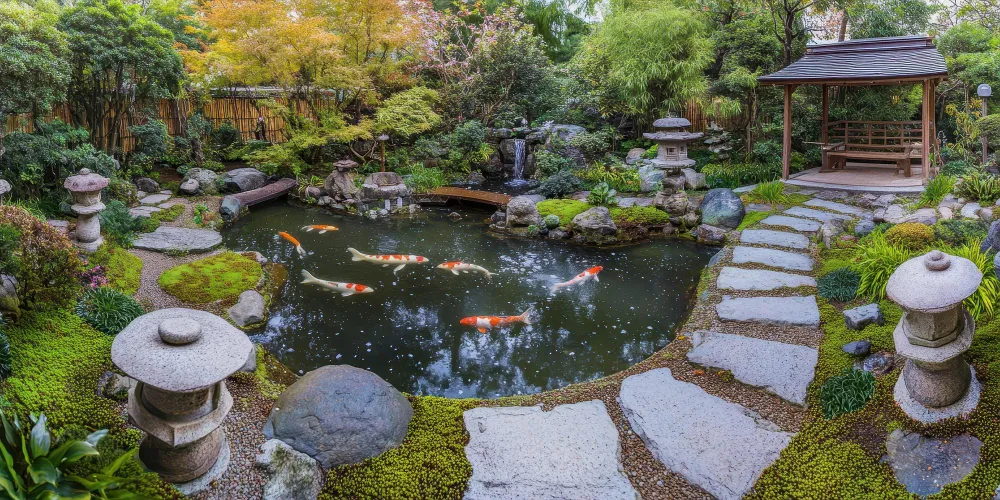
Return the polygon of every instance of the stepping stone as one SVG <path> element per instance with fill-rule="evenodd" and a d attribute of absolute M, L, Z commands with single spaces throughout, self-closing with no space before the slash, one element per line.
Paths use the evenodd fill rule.
<path fill-rule="evenodd" d="M 793 436 L 752 411 L 709 394 L 696 385 L 674 379 L 669 369 L 661 368 L 628 377 L 622 383 L 618 400 L 623 413 L 633 429 L 656 458 L 668 468 L 721 500 L 733 500 L 741 498 L 749 491 L 764 469 L 774 462 Z"/>
<path fill-rule="evenodd" d="M 813 259 L 807 255 L 780 250 L 755 247 L 738 246 L 734 248 L 732 262 L 736 264 L 757 263 L 773 267 L 791 270 L 806 271 L 811 271 L 814 264 Z"/>
<path fill-rule="evenodd" d="M 735 335 L 706 331 L 699 331 L 691 334 L 693 348 L 688 352 L 687 357 L 689 361 L 702 365 L 731 371 L 736 379 L 746 384 L 761 388 L 797 405 L 805 406 L 807 389 L 813 378 L 818 356 L 817 350 L 809 347 Z"/>
<path fill-rule="evenodd" d="M 804 205 L 821 208 L 838 212 L 844 214 L 859 216 L 865 215 L 866 211 L 862 209 L 849 205 L 837 202 L 814 198 L 805 202 Z"/>
<path fill-rule="evenodd" d="M 169 200 L 171 196 L 167 194 L 152 194 L 154 195 L 149 195 L 139 200 L 142 205 L 156 205 L 160 204 Z"/>
<path fill-rule="evenodd" d="M 745 206 L 746 212 L 768 212 L 773 210 L 773 206 L 769 204 L 761 203 L 750 203 Z"/>
<path fill-rule="evenodd" d="M 732 267 L 724 267 L 720 272 L 717 282 L 717 288 L 726 290 L 763 291 L 787 287 L 792 288 L 802 286 L 816 287 L 816 281 L 812 277 L 767 270 L 751 270 Z"/>
<path fill-rule="evenodd" d="M 785 214 L 813 219 L 823 222 L 829 222 L 835 220 L 851 220 L 851 217 L 843 215 L 802 207 L 792 207 L 784 212 Z"/>
<path fill-rule="evenodd" d="M 157 206 L 162 209 L 168 209 L 174 206 L 182 204 L 181 202 L 175 201 L 167 201 L 169 202 L 165 202 L 158 205 Z"/>
<path fill-rule="evenodd" d="M 623 197 L 617 199 L 617 203 L 619 207 L 623 208 L 636 207 L 641 207 L 652 206 L 654 199 L 652 198 L 630 197 Z"/>
<path fill-rule="evenodd" d="M 744 186 L 732 189 L 733 192 L 739 194 L 751 191 L 757 187 L 757 184 L 753 184 L 745 186 Z"/>
<path fill-rule="evenodd" d="M 208 251 L 218 246 L 222 243 L 221 235 L 215 231 L 203 229 L 195 229 L 161 226 L 153 232 L 140 235 L 132 244 L 136 248 L 160 252 L 188 252 L 195 253 Z"/>
<path fill-rule="evenodd" d="M 599 399 L 580 403 L 558 406 L 546 413 L 536 406 L 518 407 L 476 408 L 465 412 L 463 418 L 471 439 L 464 450 L 473 470 L 464 499 L 499 499 L 522 498 L 559 499 L 610 499 L 635 500 L 638 495 L 625 475 L 620 460 L 619 434 L 604 405 Z"/>
<path fill-rule="evenodd" d="M 896 428 L 889 436 L 886 442 L 887 455 L 883 457 L 881 461 L 890 465 L 897 479 L 911 493 L 922 496 L 940 492 L 942 487 L 965 478 L 973 469 L 979 461 L 982 442 L 975 437 L 965 434 L 942 439 L 927 437 L 915 432 L 907 432 Z"/>
<path fill-rule="evenodd" d="M 779 215 L 773 215 L 766 218 L 761 222 L 766 225 L 779 226 L 784 226 L 798 231 L 811 232 L 817 231 L 820 227 L 820 223 L 810 220 Z"/>
<path fill-rule="evenodd" d="M 748 244 L 759 244 L 783 247 L 797 249 L 806 249 L 809 245 L 809 239 L 804 235 L 779 231 L 769 230 L 747 229 L 741 231 L 740 242 Z"/>
<path fill-rule="evenodd" d="M 803 326 L 818 327 L 820 321 L 818 308 L 814 295 L 803 297 L 770 297 L 732 298 L 724 297 L 722 302 L 716 306 L 718 316 L 723 320 L 732 321 L 755 322 L 765 324 L 784 326 Z"/>
<path fill-rule="evenodd" d="M 157 207 L 151 206 L 142 206 L 129 209 L 129 213 L 134 217 L 139 217 L 148 218 L 152 214 L 161 211 L 162 209 Z"/>

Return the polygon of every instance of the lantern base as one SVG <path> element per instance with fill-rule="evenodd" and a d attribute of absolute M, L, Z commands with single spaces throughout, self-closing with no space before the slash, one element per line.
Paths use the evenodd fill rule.
<path fill-rule="evenodd" d="M 206 472 L 202 475 L 192 480 L 181 483 L 174 483 L 174 485 L 184 496 L 192 496 L 207 490 L 211 488 L 211 483 L 216 480 L 221 478 L 228 469 L 231 456 L 230 447 L 228 437 L 223 436 L 219 457 L 213 466 Z"/>
<path fill-rule="evenodd" d="M 964 396 L 956 402 L 944 407 L 936 408 L 927 407 L 915 400 L 909 393 L 902 374 L 898 379 L 894 389 L 894 398 L 899 407 L 911 418 L 925 424 L 934 423 L 940 420 L 956 417 L 965 417 L 976 409 L 980 398 L 981 386 L 975 375 L 975 370 L 970 365 L 971 380 L 968 388 Z"/>

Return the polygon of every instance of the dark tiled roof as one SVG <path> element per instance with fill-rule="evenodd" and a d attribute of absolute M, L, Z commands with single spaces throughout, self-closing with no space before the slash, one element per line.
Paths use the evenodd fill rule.
<path fill-rule="evenodd" d="M 888 83 L 894 81 L 927 77 L 947 77 L 947 68 L 944 59 L 933 44 L 932 38 L 925 36 L 906 36 L 848 41 L 844 42 L 808 46 L 806 54 L 799 60 L 776 72 L 757 78 L 763 84 L 849 83 L 879 82 Z"/>

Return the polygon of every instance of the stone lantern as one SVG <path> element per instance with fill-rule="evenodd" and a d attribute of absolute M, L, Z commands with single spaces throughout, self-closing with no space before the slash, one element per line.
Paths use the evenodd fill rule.
<path fill-rule="evenodd" d="M 76 175 L 68 177 L 65 181 L 64 186 L 73 197 L 73 204 L 71 208 L 78 217 L 76 231 L 73 239 L 76 246 L 87 253 L 94 253 L 103 243 L 100 230 L 100 222 L 98 214 L 106 208 L 101 201 L 101 190 L 110 184 L 108 179 L 85 168 Z"/>
<path fill-rule="evenodd" d="M 11 191 L 11 186 L 9 182 L 3 179 L 0 179 L 0 205 L 4 204 L 3 203 L 4 196 Z"/>
<path fill-rule="evenodd" d="M 131 420 L 147 434 L 140 444 L 139 457 L 145 466 L 167 481 L 175 483 L 182 493 L 190 495 L 204 489 L 227 470 L 229 459 L 229 447 L 222 424 L 234 401 L 223 380 L 245 365 L 254 347 L 246 335 L 218 316 L 206 312 L 179 308 L 158 310 L 135 319 L 114 340 L 111 353 L 114 364 L 138 382 L 129 392 L 127 408 Z"/>
<path fill-rule="evenodd" d="M 657 157 L 651 161 L 653 165 L 672 173 L 679 173 L 681 168 L 694 166 L 696 161 L 687 157 L 687 143 L 700 138 L 705 134 L 700 132 L 696 133 L 688 132 L 684 129 L 692 125 L 686 118 L 673 117 L 659 119 L 653 122 L 654 133 L 643 133 L 644 137 L 657 143 Z"/>
<path fill-rule="evenodd" d="M 962 307 L 962 302 L 976 291 L 982 279 L 982 274 L 973 262 L 935 250 L 924 255 L 911 259 L 899 266 L 889 279 L 886 288 L 887 296 L 902 307 L 905 312 L 893 335 L 896 352 L 907 360 L 894 391 L 896 402 L 910 417 L 923 422 L 932 422 L 945 418 L 968 414 L 978 403 L 980 387 L 972 368 L 963 356 L 972 343 L 975 326 L 972 316 Z"/>

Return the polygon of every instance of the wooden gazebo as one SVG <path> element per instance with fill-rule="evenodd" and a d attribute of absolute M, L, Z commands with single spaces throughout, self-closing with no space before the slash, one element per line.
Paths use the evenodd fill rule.
<path fill-rule="evenodd" d="M 822 124 L 820 141 L 824 152 L 822 171 L 844 170 L 848 161 L 891 163 L 909 177 L 911 160 L 920 158 L 923 181 L 929 180 L 931 147 L 935 140 L 934 119 L 935 86 L 948 77 L 945 61 L 928 36 L 902 36 L 810 45 L 802 58 L 777 72 L 757 78 L 762 85 L 784 85 L 783 178 L 787 180 L 790 174 L 792 92 L 800 85 L 822 85 Z M 899 122 L 843 121 L 829 122 L 829 86 L 912 85 L 922 83 L 923 93 L 921 120 Z"/>

